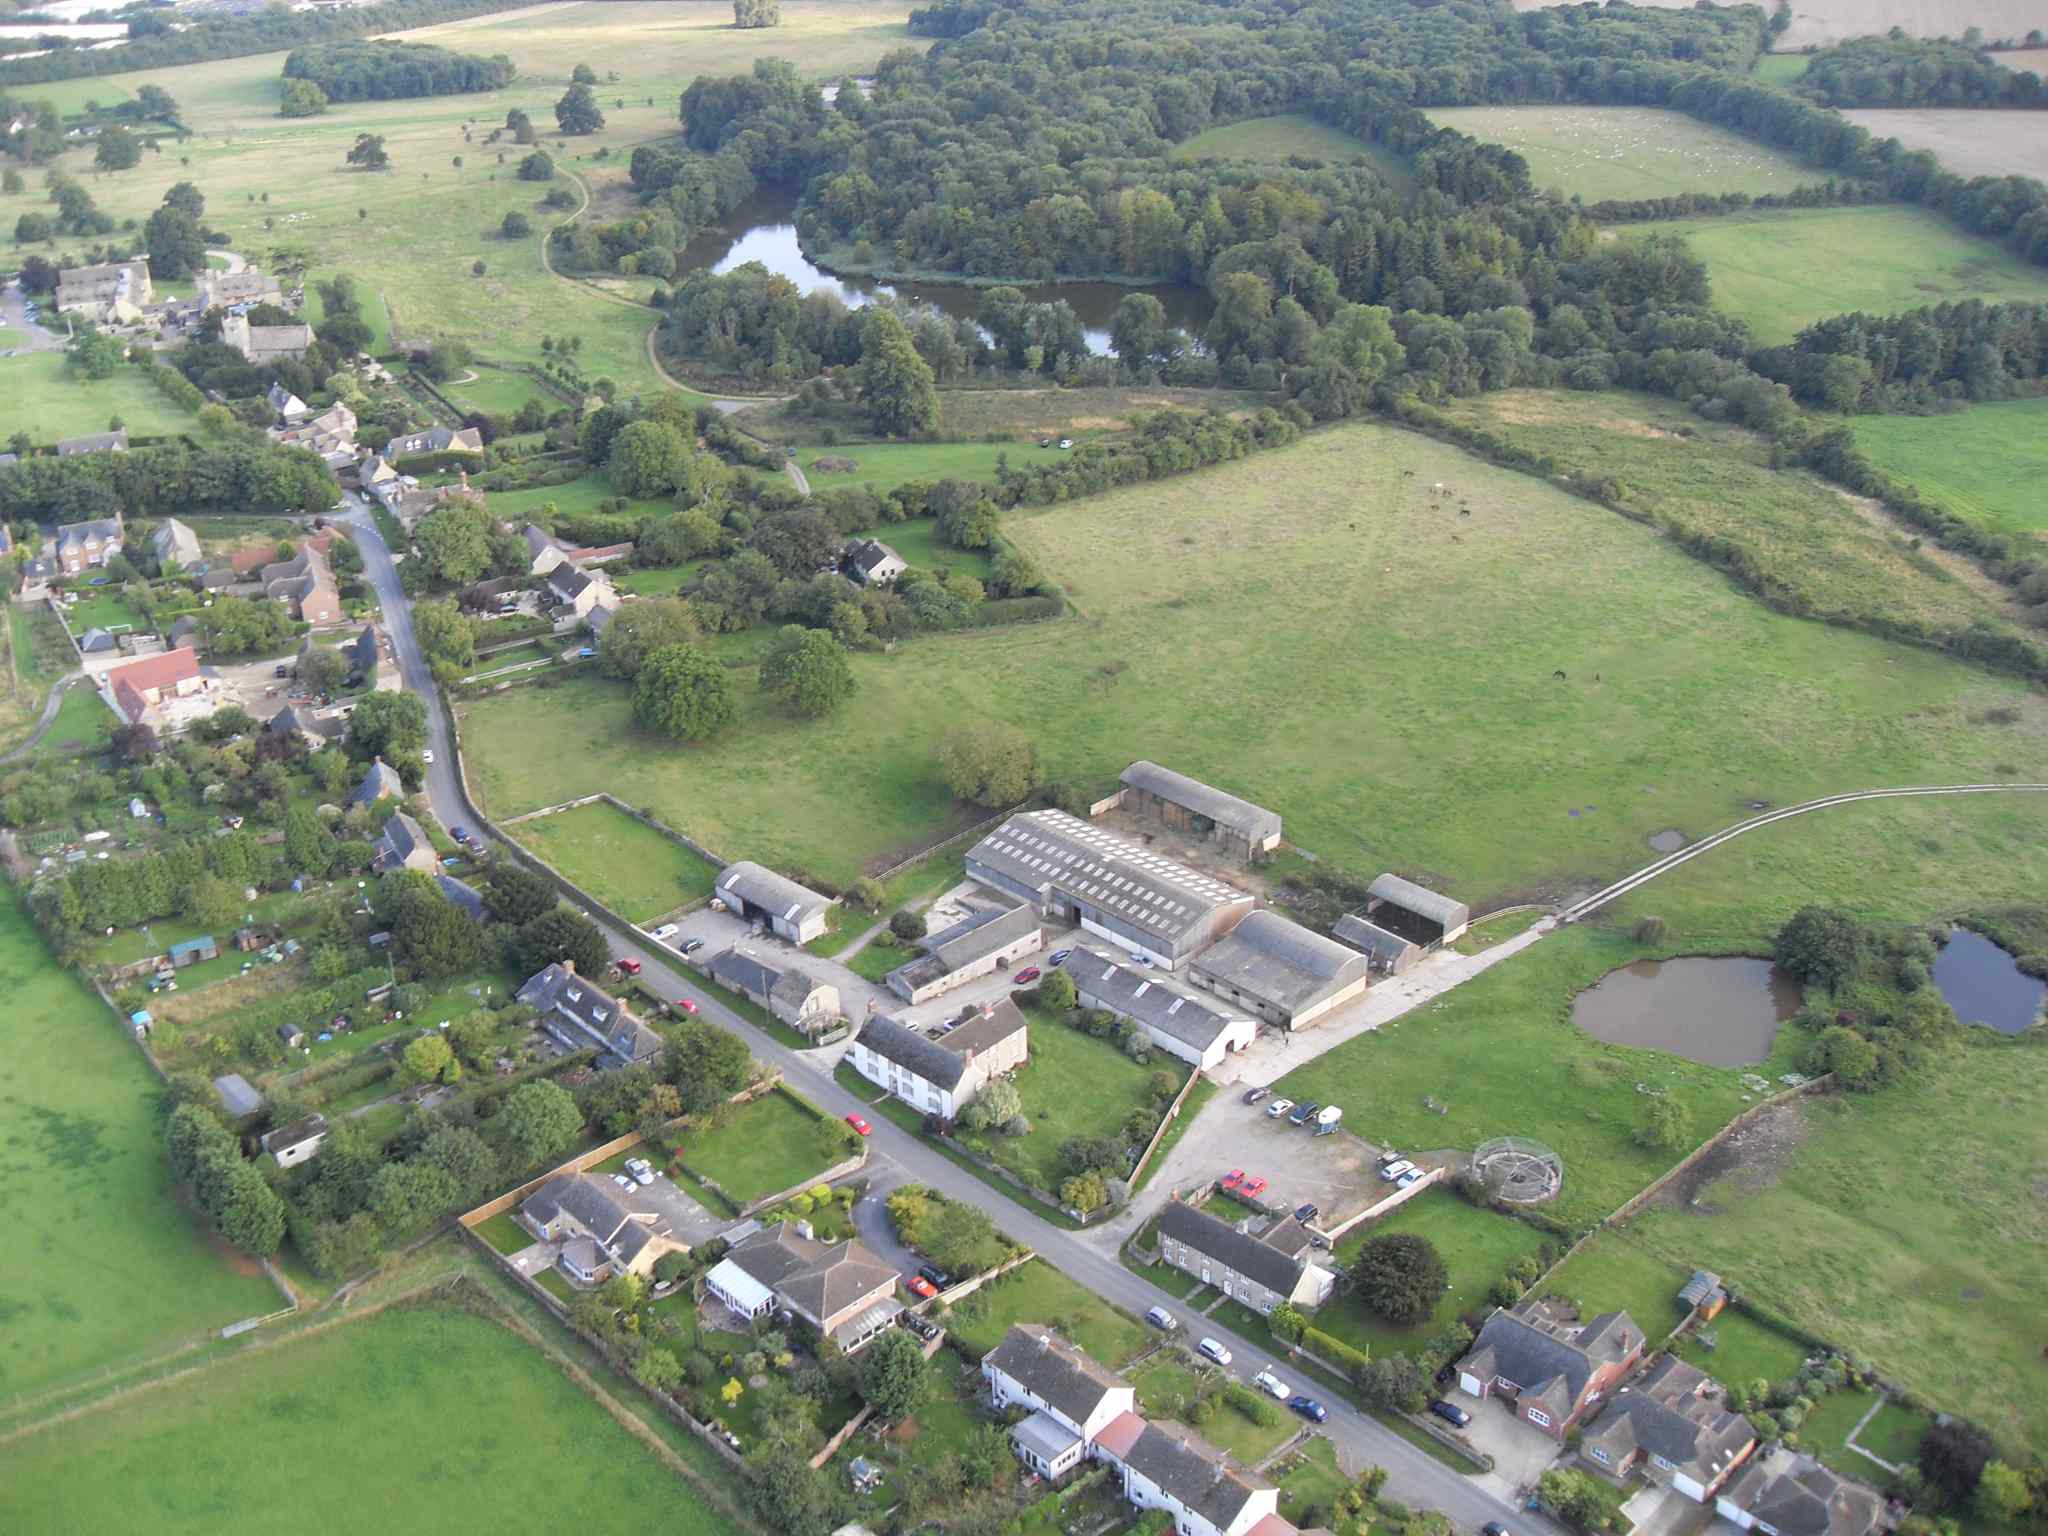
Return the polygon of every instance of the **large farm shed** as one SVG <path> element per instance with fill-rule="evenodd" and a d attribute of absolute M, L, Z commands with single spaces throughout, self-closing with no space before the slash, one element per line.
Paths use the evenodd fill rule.
<path fill-rule="evenodd" d="M 1159 821 L 1174 829 L 1203 837 L 1246 859 L 1276 848 L 1282 837 L 1282 818 L 1276 813 L 1149 761 L 1133 762 L 1122 774 L 1121 809 Z"/>
<path fill-rule="evenodd" d="M 762 922 L 790 943 L 803 944 L 820 936 L 825 930 L 830 899 L 748 860 L 727 865 L 715 882 L 715 894 L 735 913 L 752 921 Z"/>
<path fill-rule="evenodd" d="M 1365 915 L 1374 926 L 1390 931 L 1427 949 L 1453 942 L 1465 932 L 1471 919 L 1468 905 L 1393 874 L 1382 874 L 1371 883 Z"/>
<path fill-rule="evenodd" d="M 1195 959 L 1188 974 L 1191 982 L 1271 1023 L 1293 1030 L 1307 1026 L 1346 1002 L 1363 996 L 1369 985 L 1369 967 L 1365 956 L 1267 910 L 1247 916 L 1229 935 Z"/>

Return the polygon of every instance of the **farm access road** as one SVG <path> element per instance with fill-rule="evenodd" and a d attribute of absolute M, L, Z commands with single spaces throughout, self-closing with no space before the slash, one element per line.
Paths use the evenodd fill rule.
<path fill-rule="evenodd" d="M 986 1211 L 999 1228 L 1071 1279 L 1138 1317 L 1156 1304 L 1181 1315 L 1183 1303 L 1064 1228 L 1049 1222 L 886 1118 L 871 1116 L 870 1165 L 878 1184 L 910 1179 Z M 1332 1399 L 1323 1432 L 1336 1446 L 1341 1464 L 1354 1473 L 1374 1464 L 1388 1469 L 1388 1491 L 1412 1505 L 1439 1509 L 1468 1533 L 1491 1521 L 1509 1522 L 1517 1535 L 1564 1536 L 1560 1527 L 1511 1503 L 1511 1489 L 1452 1469 L 1342 1399 Z M 480 837 L 492 836 L 490 824 L 469 801 L 457 768 L 456 741 L 419 647 L 393 558 L 361 498 L 350 496 L 348 508 L 335 518 L 353 530 L 395 648 L 403 684 L 429 702 L 427 729 L 436 760 L 427 767 L 424 789 L 431 811 L 446 826 L 466 825 Z M 786 1080 L 829 1115 L 864 1113 L 870 1104 L 840 1086 L 816 1053 L 792 1050 L 686 982 L 663 949 L 599 920 L 608 931 L 614 956 L 642 962 L 641 982 L 666 1001 L 695 998 L 700 1015 L 747 1041 L 755 1058 L 783 1070 Z M 1234 1369 L 1247 1381 L 1262 1369 L 1286 1376 L 1288 1363 L 1214 1319 L 1203 1319 L 1200 1330 L 1228 1340 L 1236 1358 Z"/>

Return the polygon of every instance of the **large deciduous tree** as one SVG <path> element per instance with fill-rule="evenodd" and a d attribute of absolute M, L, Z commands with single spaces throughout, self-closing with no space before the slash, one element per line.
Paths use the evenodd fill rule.
<path fill-rule="evenodd" d="M 491 519 L 473 499 L 455 496 L 437 506 L 420 521 L 415 536 L 424 560 L 438 581 L 454 586 L 466 586 L 478 580 L 490 569 L 492 560 Z"/>
<path fill-rule="evenodd" d="M 676 645 L 695 645 L 701 638 L 701 627 L 687 600 L 677 598 L 644 600 L 621 605 L 598 641 L 599 665 L 610 676 L 627 679 L 634 677 L 651 654 Z"/>
<path fill-rule="evenodd" d="M 572 84 L 555 105 L 555 115 L 561 132 L 568 135 L 582 135 L 596 132 L 604 127 L 605 120 L 591 85 L 580 82 Z"/>
<path fill-rule="evenodd" d="M 1350 1269 L 1354 1291 L 1368 1308 L 1395 1323 L 1410 1324 L 1428 1319 L 1448 1284 L 1448 1269 L 1432 1241 L 1417 1233 L 1392 1233 L 1367 1240 Z"/>
<path fill-rule="evenodd" d="M 645 729 L 670 738 L 696 742 L 706 741 L 731 722 L 735 711 L 733 688 L 726 668 L 703 651 L 688 645 L 670 645 L 649 654 L 634 681 L 634 716 Z"/>
<path fill-rule="evenodd" d="M 919 1340 L 902 1330 L 888 1330 L 859 1355 L 859 1390 L 862 1398 L 887 1424 L 908 1418 L 925 1399 L 931 1387 L 930 1367 Z"/>
<path fill-rule="evenodd" d="M 555 1160 L 572 1145 L 583 1129 L 583 1117 L 573 1097 L 555 1082 L 533 1080 L 512 1091 L 492 1125 L 501 1133 L 507 1151 L 519 1168 L 529 1168 Z"/>
<path fill-rule="evenodd" d="M 801 717 L 818 718 L 834 710 L 852 696 L 858 687 L 844 648 L 827 631 L 785 625 L 760 665 L 760 687 Z"/>
<path fill-rule="evenodd" d="M 961 799 L 990 808 L 1000 808 L 1021 801 L 1039 784 L 1041 775 L 1036 745 L 1019 728 L 998 721 L 953 728 L 939 743 L 937 754 L 941 776 L 951 791 Z"/>
<path fill-rule="evenodd" d="M 888 309 L 869 309 L 861 328 L 860 396 L 874 430 L 885 436 L 915 437 L 928 434 L 938 426 L 939 402 L 932 370 L 918 352 L 902 320 Z"/>

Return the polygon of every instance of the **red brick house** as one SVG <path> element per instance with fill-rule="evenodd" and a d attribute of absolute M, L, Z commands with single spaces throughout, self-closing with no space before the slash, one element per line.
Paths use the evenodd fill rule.
<path fill-rule="evenodd" d="M 1523 1419 L 1559 1442 L 1642 1361 L 1644 1332 L 1626 1312 L 1606 1312 L 1582 1324 L 1541 1303 L 1524 1302 L 1516 1311 L 1498 1310 L 1484 1324 L 1471 1349 L 1458 1365 L 1460 1389 L 1473 1396 L 1499 1398 Z"/>

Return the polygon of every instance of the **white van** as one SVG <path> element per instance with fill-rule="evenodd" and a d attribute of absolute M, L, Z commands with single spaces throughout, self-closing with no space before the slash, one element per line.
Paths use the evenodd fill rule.
<path fill-rule="evenodd" d="M 1229 1349 L 1213 1337 L 1204 1337 L 1199 1341 L 1198 1348 L 1199 1352 L 1216 1363 L 1227 1366 L 1232 1362 L 1232 1355 Z"/>

